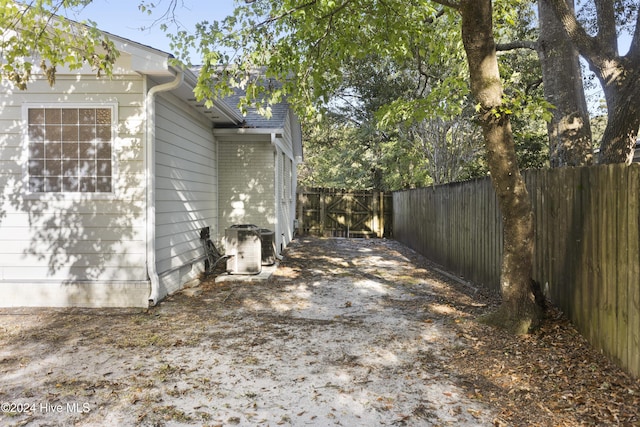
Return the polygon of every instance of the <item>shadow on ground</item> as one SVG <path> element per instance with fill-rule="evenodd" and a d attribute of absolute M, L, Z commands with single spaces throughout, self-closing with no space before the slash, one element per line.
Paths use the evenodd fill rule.
<path fill-rule="evenodd" d="M 1 425 L 319 425 L 371 426 L 376 425 L 542 425 L 638 425 L 640 386 L 588 346 L 556 311 L 538 334 L 527 337 L 511 337 L 476 323 L 473 319 L 496 306 L 496 297 L 443 278 L 423 257 L 392 240 L 300 239 L 293 242 L 274 275 L 263 283 L 205 281 L 196 292 L 178 293 L 150 310 L 0 309 L 0 402 L 13 403 L 0 413 Z"/>

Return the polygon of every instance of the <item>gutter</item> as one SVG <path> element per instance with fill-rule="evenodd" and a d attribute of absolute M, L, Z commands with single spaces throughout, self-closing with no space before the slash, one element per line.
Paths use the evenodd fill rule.
<path fill-rule="evenodd" d="M 156 218 L 155 199 L 156 195 L 155 156 L 156 123 L 155 116 L 155 97 L 158 93 L 170 91 L 179 87 L 184 82 L 184 72 L 180 70 L 176 73 L 174 80 L 170 82 L 152 87 L 147 93 L 145 100 L 146 120 L 146 190 L 147 205 L 146 207 L 147 221 L 146 238 L 147 271 L 151 286 L 151 291 L 148 299 L 150 307 L 156 305 L 161 297 L 160 292 L 160 281 L 156 266 Z"/>
<path fill-rule="evenodd" d="M 284 129 L 280 128 L 268 128 L 246 127 L 242 127 L 238 128 L 215 128 L 214 131 L 216 135 L 263 135 L 282 134 Z"/>
<path fill-rule="evenodd" d="M 215 108 L 229 120 L 234 124 L 237 125 L 243 122 L 244 118 L 238 109 L 234 109 L 228 105 L 221 99 L 213 99 L 214 108 Z M 187 84 L 192 88 L 196 87 L 198 83 L 198 76 L 190 70 L 186 70 L 184 79 Z"/>

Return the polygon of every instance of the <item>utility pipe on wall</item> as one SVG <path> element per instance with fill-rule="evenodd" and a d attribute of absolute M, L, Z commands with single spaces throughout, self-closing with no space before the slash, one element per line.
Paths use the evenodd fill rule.
<path fill-rule="evenodd" d="M 145 100 L 146 120 L 146 203 L 147 225 L 146 233 L 147 271 L 151 285 L 151 291 L 148 299 L 150 306 L 156 305 L 161 297 L 160 292 L 160 282 L 156 266 L 156 212 L 155 199 L 156 195 L 155 156 L 156 142 L 155 97 L 158 93 L 170 91 L 179 87 L 184 82 L 184 72 L 180 70 L 176 74 L 174 80 L 170 82 L 152 87 L 147 93 Z"/>

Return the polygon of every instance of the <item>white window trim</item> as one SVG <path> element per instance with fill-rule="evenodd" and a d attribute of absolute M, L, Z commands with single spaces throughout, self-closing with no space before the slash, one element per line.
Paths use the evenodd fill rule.
<path fill-rule="evenodd" d="M 46 103 L 22 103 L 22 157 L 21 161 L 22 165 L 22 185 L 24 198 L 30 200 L 44 200 L 53 199 L 57 200 L 61 199 L 68 200 L 109 200 L 116 199 L 118 194 L 120 194 L 117 184 L 118 170 L 119 171 L 116 153 L 116 147 L 119 137 L 117 132 L 119 120 L 118 104 L 114 102 L 50 102 Z M 112 112 L 111 133 L 112 137 L 111 158 L 111 192 L 31 192 L 29 188 L 29 133 L 28 110 L 37 108 L 110 108 Z"/>

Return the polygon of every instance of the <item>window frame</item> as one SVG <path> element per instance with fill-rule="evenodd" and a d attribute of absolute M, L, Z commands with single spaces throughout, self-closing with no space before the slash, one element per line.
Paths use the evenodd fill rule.
<path fill-rule="evenodd" d="M 118 111 L 118 104 L 114 102 L 50 102 L 46 103 L 26 103 L 22 104 L 22 131 L 23 157 L 22 161 L 23 171 L 23 193 L 26 199 L 58 198 L 72 199 L 112 199 L 116 197 L 117 192 L 116 178 L 118 175 L 118 164 L 116 160 L 116 143 L 118 139 L 117 128 L 117 124 L 119 120 Z M 111 163 L 111 191 L 98 192 L 96 191 L 92 192 L 50 191 L 36 192 L 31 190 L 29 169 L 30 153 L 29 145 L 30 141 L 29 134 L 29 110 L 33 109 L 111 109 L 111 121 L 110 125 L 111 135 L 110 143 L 111 147 L 110 159 Z"/>

